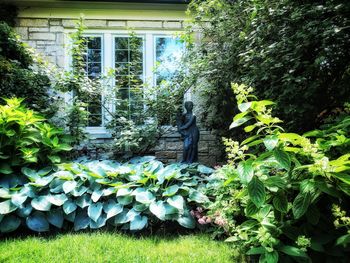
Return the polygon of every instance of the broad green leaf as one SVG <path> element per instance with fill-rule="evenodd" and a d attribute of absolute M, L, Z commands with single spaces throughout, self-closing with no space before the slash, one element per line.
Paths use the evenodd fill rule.
<path fill-rule="evenodd" d="M 173 196 L 167 199 L 167 203 L 181 211 L 182 210 L 184 209 L 185 203 L 185 202 L 183 197 L 179 195 L 174 195 L 176 196 Z"/>
<path fill-rule="evenodd" d="M 341 236 L 336 240 L 336 244 L 337 246 L 341 245 L 345 247 L 350 243 L 350 234 L 346 234 L 346 235 Z"/>
<path fill-rule="evenodd" d="M 31 205 L 32 204 L 26 204 L 28 205 L 23 205 L 19 207 L 16 211 L 16 214 L 21 217 L 24 218 L 28 217 L 32 211 L 33 209 Z"/>
<path fill-rule="evenodd" d="M 251 107 L 252 103 L 253 102 L 244 102 L 246 103 L 242 103 L 237 105 L 239 110 L 242 112 L 245 112 Z"/>
<path fill-rule="evenodd" d="M 303 251 L 300 249 L 296 247 L 290 246 L 282 246 L 278 249 L 282 252 L 290 256 L 300 257 L 304 258 L 308 258 L 307 254 Z"/>
<path fill-rule="evenodd" d="M 141 191 L 143 192 L 138 192 L 135 194 L 135 198 L 137 202 L 144 204 L 148 204 L 152 203 L 155 199 L 154 193 L 153 195 L 151 192 L 147 191 Z"/>
<path fill-rule="evenodd" d="M 47 219 L 49 223 L 57 227 L 58 228 L 62 228 L 64 220 L 64 218 L 63 213 L 61 209 L 54 209 L 56 210 L 52 210 L 47 213 Z"/>
<path fill-rule="evenodd" d="M 97 189 L 95 190 L 94 190 L 91 196 L 91 200 L 94 202 L 97 202 L 103 194 L 103 190 L 101 189 Z"/>
<path fill-rule="evenodd" d="M 82 229 L 86 229 L 90 224 L 91 219 L 90 219 L 85 211 L 79 211 L 76 215 L 74 222 L 74 230 L 77 231 Z"/>
<path fill-rule="evenodd" d="M 96 222 L 101 215 L 102 214 L 103 204 L 100 202 L 99 202 L 91 204 L 88 208 L 88 215 L 92 220 Z"/>
<path fill-rule="evenodd" d="M 119 189 L 117 193 L 117 197 L 122 196 L 128 196 L 132 194 L 133 190 L 129 188 L 122 188 L 120 189 Z"/>
<path fill-rule="evenodd" d="M 179 186 L 175 184 L 176 185 L 174 185 L 167 187 L 163 193 L 164 194 L 162 195 L 167 197 L 175 195 L 179 189 Z"/>
<path fill-rule="evenodd" d="M 62 206 L 68 199 L 66 195 L 62 193 L 63 194 L 49 195 L 48 196 L 48 201 L 52 204 L 58 206 Z"/>
<path fill-rule="evenodd" d="M 295 220 L 303 216 L 306 212 L 310 204 L 311 200 L 311 194 L 308 192 L 304 193 L 299 193 L 294 200 L 292 209 Z"/>
<path fill-rule="evenodd" d="M 278 136 L 276 135 L 269 135 L 271 136 L 266 136 L 263 140 L 264 144 L 267 149 L 268 150 L 270 151 L 274 149 L 278 144 Z"/>
<path fill-rule="evenodd" d="M 166 209 L 163 201 L 159 201 L 151 203 L 149 208 L 152 213 L 157 217 L 162 220 L 166 219 L 165 218 L 166 213 Z"/>
<path fill-rule="evenodd" d="M 0 166 L 0 175 L 1 173 L 4 174 L 12 174 L 13 172 L 13 171 L 10 165 L 6 163 L 1 163 Z"/>
<path fill-rule="evenodd" d="M 111 199 L 104 203 L 103 207 L 103 211 L 107 214 L 107 216 L 106 218 L 108 219 L 122 212 L 123 210 L 123 206 L 121 204 L 117 204 L 114 200 Z"/>
<path fill-rule="evenodd" d="M 106 215 L 102 214 L 96 221 L 92 220 L 90 220 L 90 228 L 93 229 L 97 229 L 102 227 L 105 226 L 107 219 L 106 220 Z"/>
<path fill-rule="evenodd" d="M 63 210 L 67 215 L 72 213 L 73 212 L 77 209 L 77 206 L 74 201 L 70 200 L 67 200 L 63 205 Z"/>
<path fill-rule="evenodd" d="M 261 206 L 265 201 L 266 196 L 265 187 L 263 183 L 259 180 L 257 176 L 254 176 L 248 185 L 248 193 L 251 200 L 257 207 L 261 207 Z"/>
<path fill-rule="evenodd" d="M 259 211 L 259 208 L 250 200 L 249 200 L 245 209 L 245 212 L 247 216 L 251 216 L 255 214 Z"/>
<path fill-rule="evenodd" d="M 118 204 L 119 202 L 122 205 L 128 205 L 132 203 L 133 201 L 133 196 L 121 196 L 117 197 Z"/>
<path fill-rule="evenodd" d="M 142 212 L 146 210 L 147 208 L 148 210 L 149 205 L 138 203 L 134 203 L 133 208 L 134 210 L 138 212 Z"/>
<path fill-rule="evenodd" d="M 78 197 L 82 196 L 88 189 L 88 188 L 84 186 L 80 186 L 80 187 L 73 189 L 73 191 L 71 193 L 73 196 Z"/>
<path fill-rule="evenodd" d="M 17 217 L 13 215 L 7 215 L 1 220 L 0 225 L 0 232 L 3 233 L 7 233 L 15 231 L 20 225 L 21 224 L 21 220 Z"/>
<path fill-rule="evenodd" d="M 278 263 L 279 257 L 279 255 L 277 251 L 273 251 L 271 252 L 267 252 L 263 254 L 262 253 L 259 259 L 259 263 Z"/>
<path fill-rule="evenodd" d="M 42 187 L 46 186 L 52 181 L 54 177 L 52 176 L 48 176 L 44 177 L 40 177 L 35 179 L 36 180 L 28 184 L 35 186 L 36 187 Z"/>
<path fill-rule="evenodd" d="M 283 213 L 287 213 L 288 207 L 288 202 L 287 198 L 285 194 L 277 194 L 273 199 L 273 205 L 275 208 L 277 210 Z"/>
<path fill-rule="evenodd" d="M 134 218 L 130 223 L 130 230 L 132 231 L 141 230 L 146 227 L 148 222 L 148 218 L 145 216 L 138 215 L 134 217 Z"/>
<path fill-rule="evenodd" d="M 229 127 L 229 129 L 232 129 L 240 126 L 245 123 L 251 119 L 253 118 L 251 117 L 243 117 L 238 119 L 234 121 L 233 121 Z"/>
<path fill-rule="evenodd" d="M 264 182 L 265 186 L 270 187 L 276 187 L 278 189 L 284 189 L 287 185 L 287 183 L 285 179 L 280 176 L 269 176 Z"/>
<path fill-rule="evenodd" d="M 90 195 L 85 194 L 77 198 L 76 202 L 77 206 L 78 206 L 83 209 L 84 208 L 88 206 L 92 203 Z"/>
<path fill-rule="evenodd" d="M 191 201 L 193 201 L 197 203 L 208 203 L 209 201 L 208 197 L 202 193 L 196 190 L 191 192 L 188 198 Z"/>
<path fill-rule="evenodd" d="M 291 166 L 291 160 L 288 154 L 288 153 L 285 152 L 279 149 L 274 149 L 273 153 L 276 160 L 281 166 L 283 168 L 289 171 Z"/>
<path fill-rule="evenodd" d="M 36 232 L 42 232 L 49 231 L 49 223 L 46 218 L 44 214 L 41 212 L 34 212 L 33 214 L 29 216 L 26 220 L 26 225 L 27 223 L 28 228 Z"/>
<path fill-rule="evenodd" d="M 254 170 L 252 165 L 253 161 L 251 160 L 246 160 L 248 161 L 244 161 L 240 162 L 237 168 L 238 174 L 240 179 L 243 184 L 248 184 L 251 180 L 252 179 L 254 174 Z"/>
<path fill-rule="evenodd" d="M 264 247 L 260 246 L 261 247 L 253 247 L 249 249 L 246 253 L 248 255 L 258 255 L 266 253 L 266 249 Z"/>
<path fill-rule="evenodd" d="M 197 169 L 199 173 L 204 174 L 212 174 L 215 170 L 211 168 L 200 164 L 201 165 L 198 165 Z"/>
<path fill-rule="evenodd" d="M 0 188 L 0 198 L 4 199 L 8 199 L 12 197 L 10 190 L 6 188 Z"/>
<path fill-rule="evenodd" d="M 22 205 L 27 199 L 28 196 L 20 193 L 12 195 L 11 200 L 11 201 L 14 205 L 18 207 Z"/>
<path fill-rule="evenodd" d="M 183 215 L 178 218 L 177 221 L 180 225 L 186 228 L 192 229 L 195 228 L 196 224 L 195 220 L 194 219 L 191 214 L 187 213 Z"/>
<path fill-rule="evenodd" d="M 62 187 L 64 192 L 65 193 L 67 194 L 68 193 L 75 189 L 77 185 L 77 182 L 75 181 L 65 181 L 67 182 L 63 183 Z"/>
<path fill-rule="evenodd" d="M 68 214 L 64 214 L 64 218 L 68 221 L 74 223 L 74 222 L 76 215 L 76 211 L 74 211 Z"/>
<path fill-rule="evenodd" d="M 127 215 L 129 211 L 128 209 L 124 209 L 123 211 L 115 216 L 114 222 L 116 225 L 123 224 L 124 224 L 130 221 L 130 217 L 129 219 Z"/>
<path fill-rule="evenodd" d="M 49 211 L 51 208 L 51 204 L 47 196 L 38 196 L 38 197 L 33 199 L 31 202 L 32 207 L 37 210 L 40 211 Z"/>

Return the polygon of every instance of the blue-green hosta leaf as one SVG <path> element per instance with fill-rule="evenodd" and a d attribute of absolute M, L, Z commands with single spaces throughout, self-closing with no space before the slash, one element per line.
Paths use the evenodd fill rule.
<path fill-rule="evenodd" d="M 166 213 L 166 209 L 163 201 L 159 201 L 151 203 L 149 208 L 152 213 L 157 217 L 162 220 L 166 219 L 165 218 Z"/>
<path fill-rule="evenodd" d="M 88 206 L 92 203 L 90 195 L 86 194 L 83 195 L 77 198 L 76 202 L 77 206 L 78 206 L 83 209 L 84 208 Z"/>
<path fill-rule="evenodd" d="M 32 211 L 33 209 L 33 207 L 28 202 L 28 204 L 20 206 L 16 211 L 16 214 L 21 217 L 24 218 L 28 217 Z"/>
<path fill-rule="evenodd" d="M 63 210 L 67 215 L 72 213 L 73 212 L 77 209 L 77 206 L 74 201 L 70 200 L 67 200 L 63 205 Z"/>
<path fill-rule="evenodd" d="M 0 188 L 0 198 L 7 199 L 11 198 L 11 193 L 9 189 L 5 188 Z"/>
<path fill-rule="evenodd" d="M 135 195 L 135 198 L 137 202 L 144 204 L 148 204 L 152 203 L 155 199 L 155 198 L 154 194 L 149 191 L 145 190 L 147 191 L 139 192 L 138 191 Z"/>
<path fill-rule="evenodd" d="M 42 169 L 41 169 L 36 173 L 40 176 L 45 176 L 51 172 L 52 171 L 52 167 L 51 166 L 47 166 L 49 167 L 46 167 Z"/>
<path fill-rule="evenodd" d="M 61 193 L 63 190 L 62 186 L 65 181 L 64 181 L 60 179 L 56 178 L 54 179 L 53 179 L 49 185 L 50 191 L 52 193 Z"/>
<path fill-rule="evenodd" d="M 82 229 L 86 229 L 90 224 L 91 219 L 90 219 L 85 211 L 79 211 L 76 215 L 74 222 L 74 230 L 77 231 Z"/>
<path fill-rule="evenodd" d="M 76 197 L 79 197 L 83 195 L 88 189 L 88 188 L 84 186 L 79 186 L 81 187 L 78 187 L 72 190 L 71 194 Z"/>
<path fill-rule="evenodd" d="M 39 178 L 40 178 L 40 174 L 39 176 L 38 174 L 35 170 L 25 167 L 24 166 L 21 170 L 24 175 L 28 177 L 31 181 L 33 181 Z"/>
<path fill-rule="evenodd" d="M 51 203 L 49 201 L 47 196 L 38 196 L 38 197 L 33 199 L 31 202 L 32 207 L 37 210 L 40 211 L 49 211 L 51 207 Z"/>
<path fill-rule="evenodd" d="M 20 194 L 25 195 L 28 197 L 32 198 L 36 197 L 36 190 L 35 192 L 34 187 L 31 186 L 27 184 L 28 185 L 24 185 L 20 191 Z"/>
<path fill-rule="evenodd" d="M 76 211 L 73 212 L 69 214 L 64 214 L 64 218 L 68 221 L 74 223 L 74 222 L 76 215 Z"/>
<path fill-rule="evenodd" d="M 54 209 L 56 210 L 52 210 L 47 213 L 47 219 L 49 223 L 57 227 L 58 228 L 62 228 L 64 220 L 64 218 L 63 213 L 61 209 Z"/>
<path fill-rule="evenodd" d="M 68 171 L 58 171 L 58 172 L 51 174 L 55 177 L 62 180 L 74 180 L 74 176 L 73 173 L 72 173 Z"/>
<path fill-rule="evenodd" d="M 132 231 L 141 230 L 146 227 L 148 222 L 148 218 L 145 216 L 138 215 L 134 217 L 134 218 L 130 223 L 130 230 Z"/>
<path fill-rule="evenodd" d="M 67 194 L 68 193 L 75 189 L 77 185 L 77 182 L 75 181 L 65 181 L 67 182 L 63 183 L 62 187 L 64 192 L 65 193 Z"/>
<path fill-rule="evenodd" d="M 167 202 L 172 206 L 176 208 L 181 211 L 182 209 L 183 211 L 185 202 L 183 197 L 179 195 L 174 195 L 176 196 L 173 196 L 167 199 Z"/>
<path fill-rule="evenodd" d="M 102 227 L 105 226 L 107 220 L 106 215 L 102 214 L 97 220 L 96 223 L 94 220 L 90 220 L 90 228 L 93 229 L 97 229 Z"/>
<path fill-rule="evenodd" d="M 167 197 L 175 195 L 179 189 L 179 186 L 177 185 L 173 185 L 171 186 L 166 188 L 164 192 L 163 191 L 163 196 L 167 196 Z"/>
<path fill-rule="evenodd" d="M 149 206 L 150 205 L 138 203 L 134 203 L 133 208 L 135 211 L 141 212 L 146 210 Z"/>
<path fill-rule="evenodd" d="M 102 213 L 103 205 L 101 202 L 91 204 L 88 208 L 88 215 L 92 220 L 96 222 L 99 217 L 100 217 Z"/>
<path fill-rule="evenodd" d="M 29 229 L 30 229 L 37 232 L 42 232 L 49 231 L 49 223 L 46 218 L 44 214 L 41 212 L 36 211 L 26 219 L 26 223 Z"/>
<path fill-rule="evenodd" d="M 265 201 L 266 197 L 266 194 L 265 187 L 262 181 L 259 180 L 257 176 L 254 176 L 248 185 L 248 193 L 251 200 L 258 208 L 262 206 L 262 205 Z"/>
<path fill-rule="evenodd" d="M 120 224 L 124 224 L 130 221 L 130 217 L 129 219 L 127 215 L 129 211 L 128 209 L 124 209 L 122 212 L 115 216 L 114 223 L 114 224 L 118 225 Z"/>
<path fill-rule="evenodd" d="M 178 219 L 179 215 L 184 213 L 183 212 L 182 210 L 181 213 L 178 209 L 172 206 L 167 203 L 164 203 L 165 209 L 166 211 L 165 220 L 174 220 Z"/>
<path fill-rule="evenodd" d="M 150 161 L 147 165 L 146 164 L 145 170 L 151 172 L 151 173 L 155 173 L 163 168 L 164 166 L 162 162 L 155 160 Z"/>
<path fill-rule="evenodd" d="M 243 184 L 248 184 L 251 180 L 252 179 L 254 174 L 254 170 L 252 165 L 253 161 L 251 160 L 246 160 L 248 161 L 244 161 L 240 162 L 237 168 L 237 171 L 240 179 Z"/>
<path fill-rule="evenodd" d="M 195 190 L 191 192 L 188 198 L 191 201 L 193 201 L 197 203 L 205 203 L 209 202 L 209 200 L 207 196 L 200 192 Z"/>
<path fill-rule="evenodd" d="M 91 200 L 94 202 L 97 202 L 103 194 L 103 190 L 101 189 L 97 189 L 95 190 L 94 190 L 91 196 Z"/>
<path fill-rule="evenodd" d="M 115 187 L 108 187 L 110 188 L 103 189 L 103 196 L 109 196 L 115 193 L 116 193 L 117 189 L 116 191 Z"/>
<path fill-rule="evenodd" d="M 63 194 L 49 195 L 48 194 L 48 199 L 51 204 L 58 206 L 62 206 L 68 199 L 66 195 L 62 193 Z"/>
<path fill-rule="evenodd" d="M 278 136 L 276 135 L 269 135 L 271 136 L 266 136 L 263 140 L 263 142 L 266 148 L 270 151 L 274 149 L 278 144 Z"/>
<path fill-rule="evenodd" d="M 131 221 L 134 220 L 135 217 L 141 213 L 133 209 L 130 209 L 126 215 L 126 216 L 128 220 L 129 223 Z"/>
<path fill-rule="evenodd" d="M 132 203 L 133 201 L 133 196 L 121 196 L 117 197 L 118 204 L 119 202 L 122 205 L 127 205 Z"/>
<path fill-rule="evenodd" d="M 122 196 L 130 196 L 132 194 L 133 190 L 129 188 L 122 188 L 120 189 L 119 189 L 117 193 L 117 197 Z"/>
<path fill-rule="evenodd" d="M 36 187 L 42 187 L 46 186 L 52 181 L 54 177 L 52 176 L 48 176 L 44 177 L 40 177 L 36 179 L 34 179 L 36 180 L 28 184 L 35 186 Z"/>
<path fill-rule="evenodd" d="M 28 196 L 20 193 L 19 193 L 12 195 L 11 200 L 11 201 L 14 205 L 18 207 L 22 205 L 27 199 Z"/>
<path fill-rule="evenodd" d="M 195 220 L 194 219 L 191 214 L 187 213 L 183 215 L 178 217 L 177 222 L 182 226 L 186 228 L 192 229 L 195 228 L 196 224 Z"/>
<path fill-rule="evenodd" d="M 215 170 L 211 168 L 200 164 L 201 165 L 198 165 L 197 169 L 199 173 L 204 174 L 212 174 Z"/>
<path fill-rule="evenodd" d="M 103 207 L 103 211 L 107 214 L 106 218 L 108 219 L 122 212 L 123 211 L 123 207 L 122 205 L 115 202 L 115 201 L 111 199 L 104 203 Z"/>
<path fill-rule="evenodd" d="M 0 232 L 2 233 L 6 233 L 15 231 L 20 225 L 21 224 L 21 220 L 17 217 L 13 215 L 7 215 L 1 220 L 0 225 Z"/>

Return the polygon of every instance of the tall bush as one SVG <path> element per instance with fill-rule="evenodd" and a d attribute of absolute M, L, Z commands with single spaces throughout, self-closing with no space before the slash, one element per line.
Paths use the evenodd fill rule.
<path fill-rule="evenodd" d="M 273 99 L 276 103 L 275 114 L 286 121 L 285 128 L 295 131 L 306 131 L 317 127 L 326 113 L 350 99 L 350 91 L 348 84 L 350 77 L 350 18 L 349 20 L 350 4 L 348 0 L 308 0 L 304 1 L 278 0 L 233 1 L 229 0 L 193 0 L 189 6 L 189 12 L 193 18 L 186 33 L 200 32 L 200 41 L 192 45 L 186 66 L 189 70 L 185 83 L 196 87 L 205 99 L 204 121 L 208 126 L 222 130 L 228 127 L 235 103 L 229 83 L 236 82 L 254 86 L 258 97 Z"/>

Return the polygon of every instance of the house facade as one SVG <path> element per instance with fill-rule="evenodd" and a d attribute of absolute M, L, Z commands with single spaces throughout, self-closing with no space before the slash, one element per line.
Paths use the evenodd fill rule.
<path fill-rule="evenodd" d="M 156 0 L 152 1 L 144 0 L 121 1 L 115 0 L 91 1 L 59 0 L 13 0 L 8 2 L 17 6 L 19 10 L 17 24 L 15 30 L 20 35 L 21 39 L 47 58 L 51 62 L 63 69 L 69 70 L 71 59 L 67 47 L 69 40 L 68 34 L 73 32 L 79 18 L 84 15 L 86 29 L 85 31 L 90 43 L 87 58 L 87 72 L 92 75 L 103 73 L 108 68 L 122 68 L 127 63 L 132 62 L 134 56 L 138 56 L 140 62 L 134 77 L 139 78 L 140 82 L 155 85 L 158 77 L 154 71 L 155 64 L 159 63 L 158 57 L 166 51 L 173 57 L 182 48 L 174 34 L 184 29 L 186 17 L 187 0 Z M 162 137 L 154 150 L 155 156 L 164 161 L 176 161 L 181 159 L 182 151 L 182 144 L 179 133 L 174 129 Z M 214 133 L 202 129 L 199 147 L 199 161 L 208 164 L 215 164 L 221 153 L 217 146 L 218 139 Z M 103 108 L 96 103 L 94 112 L 90 112 L 92 118 L 87 129 L 94 143 L 106 142 L 110 136 L 105 127 L 108 120 L 104 115 Z M 135 55 L 130 45 L 130 34 L 131 30 L 140 41 L 140 53 Z M 125 86 L 125 96 L 129 96 L 130 88 Z M 123 76 L 119 76 L 121 81 Z"/>

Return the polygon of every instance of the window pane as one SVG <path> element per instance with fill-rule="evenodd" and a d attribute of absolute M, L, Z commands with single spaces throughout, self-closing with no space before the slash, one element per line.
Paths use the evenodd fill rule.
<path fill-rule="evenodd" d="M 91 79 L 100 77 L 102 70 L 102 55 L 101 57 L 102 49 L 102 44 L 101 46 L 102 38 L 100 37 L 86 37 L 87 43 L 87 47 L 86 54 L 84 58 L 84 62 L 86 62 L 86 73 Z M 89 113 L 88 120 L 88 126 L 93 127 L 98 127 L 102 126 L 102 94 L 97 94 L 91 98 L 86 102 L 88 105 L 87 109 Z"/>
<path fill-rule="evenodd" d="M 184 44 L 177 38 L 166 36 L 160 37 L 155 37 L 156 53 L 156 65 L 155 74 L 156 84 L 159 85 L 163 81 L 165 81 L 171 77 L 176 71 L 178 67 L 184 48 Z"/>
<path fill-rule="evenodd" d="M 142 98 L 143 100 L 143 89 L 142 89 L 144 81 L 143 72 L 143 38 L 139 37 L 115 37 L 115 70 L 116 74 L 115 83 L 117 90 L 117 97 L 120 101 L 116 106 L 116 111 L 119 112 L 126 111 L 128 116 L 123 116 L 133 118 L 138 114 L 134 113 L 139 110 L 141 104 L 143 108 Z"/>

